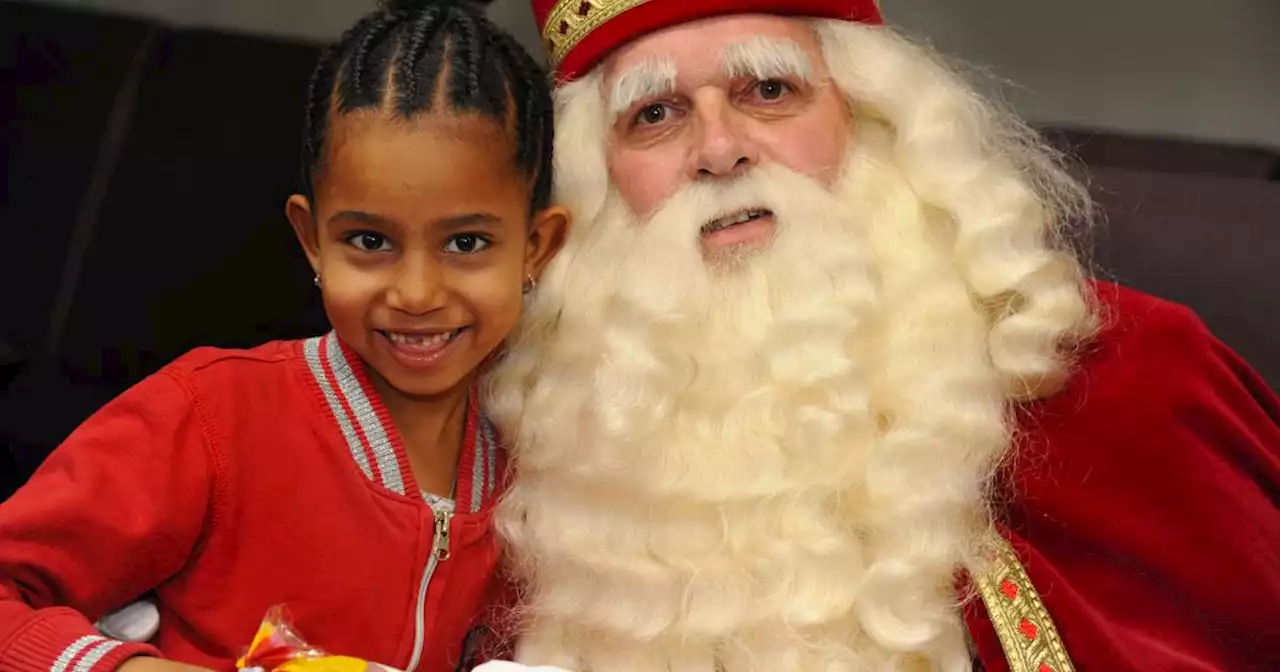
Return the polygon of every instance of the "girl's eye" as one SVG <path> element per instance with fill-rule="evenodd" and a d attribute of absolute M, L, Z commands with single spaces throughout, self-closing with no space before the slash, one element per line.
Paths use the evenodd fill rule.
<path fill-rule="evenodd" d="M 783 81 L 774 79 L 760 81 L 754 85 L 755 91 L 762 100 L 769 101 L 775 101 L 781 98 L 792 90 L 790 85 Z"/>
<path fill-rule="evenodd" d="M 373 232 L 356 232 L 351 234 L 347 238 L 348 242 L 359 250 L 367 252 L 383 252 L 390 251 L 391 248 L 389 239 L 384 235 Z"/>
<path fill-rule="evenodd" d="M 450 238 L 446 244 L 445 251 L 454 254 L 474 254 L 488 247 L 490 242 L 481 236 L 476 234 L 459 234 Z"/>

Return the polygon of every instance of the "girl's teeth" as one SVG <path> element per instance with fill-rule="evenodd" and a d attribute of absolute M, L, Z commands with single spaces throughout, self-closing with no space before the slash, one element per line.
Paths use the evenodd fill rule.
<path fill-rule="evenodd" d="M 391 332 L 387 332 L 390 340 L 399 345 L 422 348 L 440 345 L 452 339 L 456 332 L 450 332 L 439 334 L 424 335 L 418 334 L 403 334 Z"/>

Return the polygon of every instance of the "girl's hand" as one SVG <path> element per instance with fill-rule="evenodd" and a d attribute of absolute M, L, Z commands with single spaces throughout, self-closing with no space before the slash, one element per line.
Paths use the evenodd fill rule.
<path fill-rule="evenodd" d="M 126 661 L 122 666 L 118 668 L 117 672 L 213 672 L 205 668 L 199 667 L 157 658 L 141 657 L 136 657 Z M 401 672 L 395 668 L 369 663 L 366 672 Z"/>
<path fill-rule="evenodd" d="M 208 669 L 158 658 L 140 657 L 135 657 L 126 661 L 118 668 L 118 672 L 213 672 Z"/>

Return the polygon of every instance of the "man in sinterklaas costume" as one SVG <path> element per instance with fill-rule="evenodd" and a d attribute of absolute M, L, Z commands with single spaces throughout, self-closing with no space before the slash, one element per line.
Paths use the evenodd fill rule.
<path fill-rule="evenodd" d="M 1002 672 L 1280 670 L 1280 402 L 1257 375 L 1184 307 L 1092 278 L 1073 245 L 1092 217 L 1086 190 L 1026 125 L 987 102 L 929 50 L 886 27 L 874 0 L 534 0 L 534 8 L 557 80 L 557 197 L 576 214 L 573 233 L 530 305 L 525 332 L 494 375 L 494 408 L 514 443 L 514 485 L 498 517 L 522 588 L 517 662 L 584 672 L 979 670 Z"/>

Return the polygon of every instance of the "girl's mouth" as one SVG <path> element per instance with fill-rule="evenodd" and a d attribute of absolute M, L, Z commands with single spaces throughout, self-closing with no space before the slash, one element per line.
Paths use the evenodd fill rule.
<path fill-rule="evenodd" d="M 444 357 L 450 349 L 469 328 L 461 327 L 453 330 L 429 332 L 378 331 L 385 339 L 391 354 L 403 367 L 410 369 L 423 369 L 432 367 Z"/>

